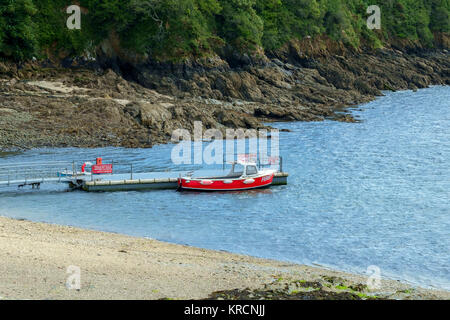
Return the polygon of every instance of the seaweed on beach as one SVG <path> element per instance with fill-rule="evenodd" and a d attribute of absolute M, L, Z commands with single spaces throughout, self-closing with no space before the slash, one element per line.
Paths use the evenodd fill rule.
<path fill-rule="evenodd" d="M 276 281 L 270 284 L 266 284 L 263 289 L 256 289 L 252 290 L 248 288 L 244 289 L 237 289 L 220 291 L 214 292 L 209 296 L 207 300 L 376 300 L 380 297 L 367 295 L 362 292 L 366 288 L 363 285 L 347 287 L 340 283 L 334 290 L 325 285 L 320 281 L 312 281 L 298 280 L 286 283 L 280 281 Z"/>
<path fill-rule="evenodd" d="M 322 289 L 310 291 L 290 292 L 282 290 L 254 290 L 246 289 L 242 290 L 238 289 L 233 289 L 235 290 L 218 291 L 211 294 L 207 300 L 367 300 L 356 293 L 348 292 L 340 292 L 326 291 Z M 366 299 L 380 299 L 376 298 L 370 297 Z"/>
<path fill-rule="evenodd" d="M 361 300 L 386 300 L 397 299 L 389 295 L 377 296 L 370 293 L 366 285 L 360 283 L 345 285 L 346 281 L 342 278 L 336 277 L 323 276 L 321 280 L 315 281 L 299 280 L 291 281 L 287 281 L 283 278 L 279 278 L 272 282 L 263 286 L 263 288 L 255 289 L 246 288 L 244 289 L 236 289 L 216 291 L 212 293 L 206 298 L 201 300 L 225 300 L 229 301 L 234 300 L 242 301 L 249 300 Z M 159 300 L 174 300 L 166 297 Z M 402 293 L 404 291 L 398 291 L 394 294 Z"/>

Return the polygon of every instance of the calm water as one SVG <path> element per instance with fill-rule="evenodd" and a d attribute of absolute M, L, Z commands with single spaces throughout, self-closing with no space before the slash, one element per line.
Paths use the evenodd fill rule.
<path fill-rule="evenodd" d="M 280 144 L 285 170 L 290 173 L 289 185 L 264 190 L 235 193 L 179 193 L 172 191 L 100 193 L 66 192 L 59 186 L 44 186 L 40 191 L 4 189 L 0 197 L 0 215 L 122 233 L 206 248 L 222 250 L 306 264 L 317 264 L 364 274 L 369 265 L 378 265 L 384 277 L 405 280 L 419 285 L 450 289 L 450 87 L 433 87 L 413 93 L 409 91 L 392 93 L 353 111 L 363 122 L 354 124 L 327 121 L 319 123 L 283 123 L 276 126 L 292 129 L 291 133 L 281 133 Z M 129 150 L 113 148 L 91 150 L 69 149 L 47 150 L 32 150 L 20 155 L 11 155 L 0 157 L 0 164 L 13 162 L 91 159 L 98 155 L 134 163 L 136 171 L 160 171 L 181 169 L 170 163 L 170 152 L 173 146 L 166 145 L 147 150 Z"/>

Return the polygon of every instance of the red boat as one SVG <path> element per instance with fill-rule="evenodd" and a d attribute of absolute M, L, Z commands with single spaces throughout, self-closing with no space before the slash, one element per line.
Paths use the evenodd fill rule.
<path fill-rule="evenodd" d="M 178 178 L 178 190 L 215 191 L 229 191 L 246 190 L 266 187 L 272 184 L 275 172 L 275 170 L 258 170 L 257 165 L 254 163 L 234 162 L 230 172 L 227 176 L 209 177 L 204 177 L 194 178 L 191 176 L 182 177 Z"/>

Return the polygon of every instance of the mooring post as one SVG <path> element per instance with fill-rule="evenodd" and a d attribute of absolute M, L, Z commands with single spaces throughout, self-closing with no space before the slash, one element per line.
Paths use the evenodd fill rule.
<path fill-rule="evenodd" d="M 130 180 L 133 180 L 133 164 L 131 164 L 130 167 Z"/>
<path fill-rule="evenodd" d="M 73 161 L 73 176 L 74 174 L 76 181 L 77 179 L 77 173 L 75 161 Z"/>

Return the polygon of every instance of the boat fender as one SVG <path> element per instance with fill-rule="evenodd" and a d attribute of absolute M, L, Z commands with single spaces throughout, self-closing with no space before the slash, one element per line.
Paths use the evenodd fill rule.
<path fill-rule="evenodd" d="M 255 182 L 255 180 L 253 179 L 246 179 L 244 182 L 244 184 L 251 184 Z"/>

